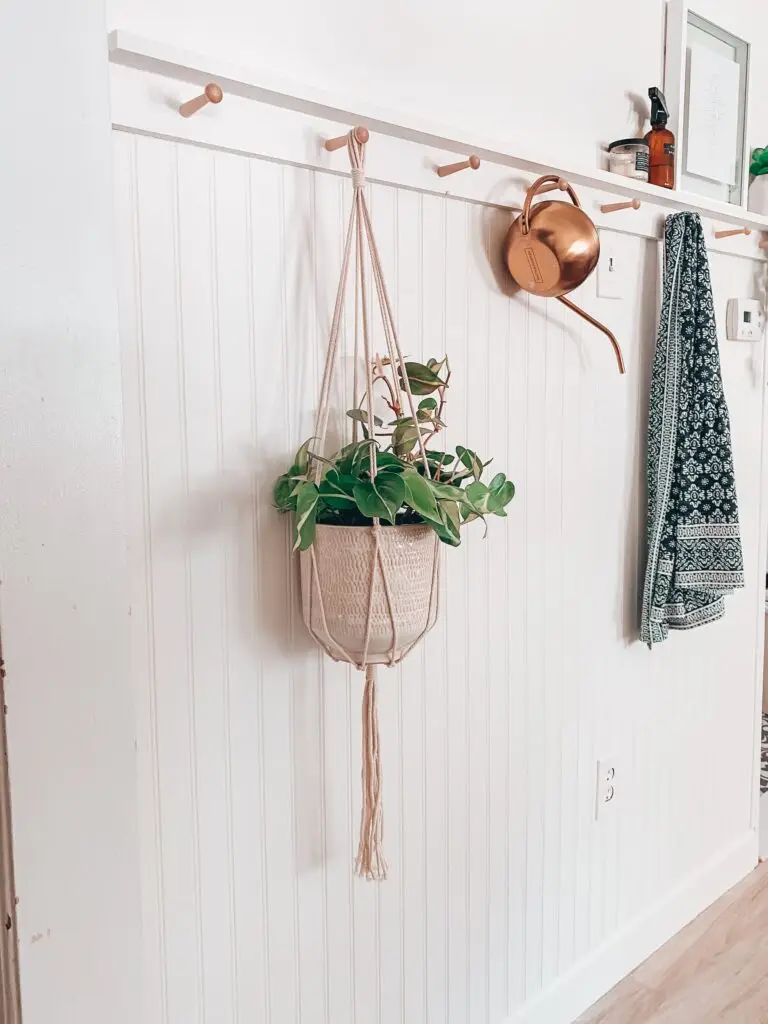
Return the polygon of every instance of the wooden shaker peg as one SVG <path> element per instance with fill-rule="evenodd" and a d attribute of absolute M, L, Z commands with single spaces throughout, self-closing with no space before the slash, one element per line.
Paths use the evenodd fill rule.
<path fill-rule="evenodd" d="M 751 233 L 751 229 L 745 226 L 744 227 L 735 229 L 716 231 L 713 233 L 715 238 L 720 239 L 740 235 L 744 235 L 749 236 Z"/>
<path fill-rule="evenodd" d="M 603 204 L 599 207 L 602 213 L 610 213 L 630 208 L 636 210 L 641 207 L 641 201 L 637 199 L 633 199 L 631 201 Z"/>
<path fill-rule="evenodd" d="M 437 167 L 436 171 L 439 177 L 444 177 L 466 169 L 478 170 L 481 162 L 477 156 L 473 155 L 463 161 L 447 165 Z"/>
<path fill-rule="evenodd" d="M 221 102 L 223 98 L 223 91 L 216 83 L 209 83 L 202 94 L 180 105 L 179 110 L 179 114 L 183 117 L 188 118 L 194 114 L 208 103 L 217 104 Z"/>
<path fill-rule="evenodd" d="M 764 240 L 759 242 L 759 247 L 762 250 L 768 250 L 768 240 Z"/>
<path fill-rule="evenodd" d="M 341 136 L 326 140 L 323 145 L 326 150 L 330 152 L 335 151 L 347 145 L 348 133 Z M 367 128 L 363 126 L 358 126 L 353 129 L 355 139 L 361 145 L 366 144 L 369 140 L 370 134 Z"/>

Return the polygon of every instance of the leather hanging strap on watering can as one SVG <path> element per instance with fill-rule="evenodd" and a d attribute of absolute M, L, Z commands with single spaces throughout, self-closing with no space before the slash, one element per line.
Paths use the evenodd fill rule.
<path fill-rule="evenodd" d="M 504 244 L 505 262 L 513 279 L 525 290 L 543 297 L 554 297 L 608 336 L 615 353 L 620 374 L 625 372 L 623 357 L 618 341 L 609 329 L 564 296 L 581 285 L 596 267 L 600 253 L 600 243 L 595 225 L 583 210 L 572 186 L 555 175 L 544 175 L 535 181 L 527 192 L 522 212 L 511 226 Z M 557 188 L 568 193 L 571 203 L 548 199 L 532 204 L 536 195 Z"/>

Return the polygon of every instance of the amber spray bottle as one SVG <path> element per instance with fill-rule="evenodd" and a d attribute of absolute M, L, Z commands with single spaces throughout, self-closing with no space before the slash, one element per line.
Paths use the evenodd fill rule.
<path fill-rule="evenodd" d="M 675 188 L 674 172 L 675 150 L 675 138 L 672 132 L 666 128 L 669 113 L 663 93 L 656 87 L 651 87 L 648 92 L 651 102 L 651 130 L 646 134 L 645 139 L 649 147 L 649 183 L 669 189 Z"/>

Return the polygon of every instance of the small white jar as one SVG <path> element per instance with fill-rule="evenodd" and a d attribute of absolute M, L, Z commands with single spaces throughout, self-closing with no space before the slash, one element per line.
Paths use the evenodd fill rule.
<path fill-rule="evenodd" d="M 609 170 L 614 173 L 640 181 L 648 181 L 649 167 L 649 147 L 644 138 L 630 138 L 613 141 L 608 147 Z"/>

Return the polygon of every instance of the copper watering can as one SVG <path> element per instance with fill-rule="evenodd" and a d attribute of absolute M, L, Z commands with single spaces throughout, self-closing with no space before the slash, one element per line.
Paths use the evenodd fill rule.
<path fill-rule="evenodd" d="M 600 253 L 599 237 L 594 224 L 581 207 L 576 193 L 567 182 L 555 175 L 544 175 L 535 181 L 527 192 L 521 215 L 516 218 L 507 235 L 504 245 L 505 260 L 511 276 L 525 290 L 544 297 L 554 297 L 607 335 L 614 349 L 620 373 L 625 372 L 621 349 L 614 335 L 602 324 L 564 296 L 583 283 L 596 267 Z M 572 202 L 547 200 L 531 205 L 535 196 L 557 188 L 567 192 Z"/>

